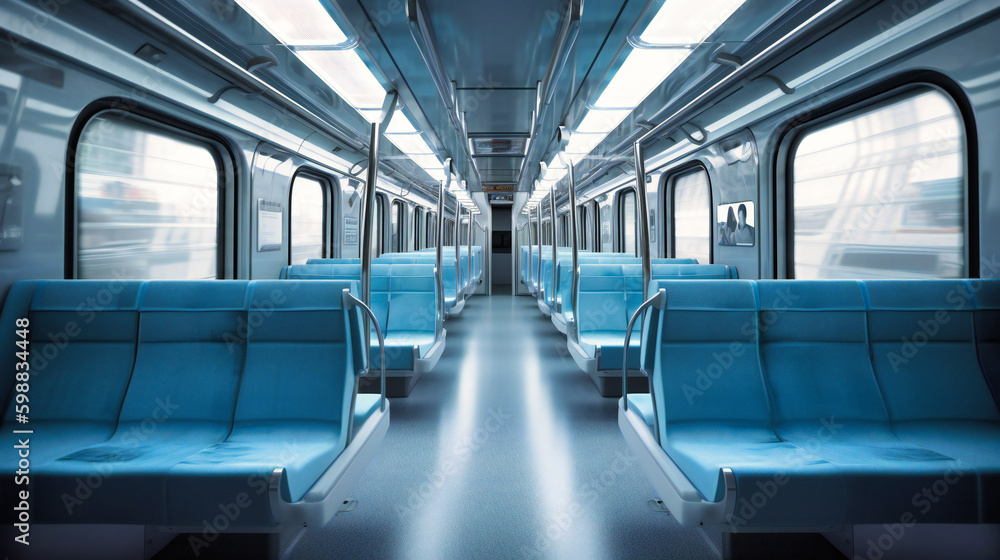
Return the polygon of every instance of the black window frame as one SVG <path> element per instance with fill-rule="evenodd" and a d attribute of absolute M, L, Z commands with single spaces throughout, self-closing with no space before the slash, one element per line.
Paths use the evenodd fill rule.
<path fill-rule="evenodd" d="M 715 260 L 715 218 L 714 214 L 715 202 L 712 179 L 707 166 L 698 160 L 683 165 L 664 174 L 662 180 L 665 188 L 664 205 L 664 215 L 669 225 L 664 228 L 666 254 L 668 258 L 677 258 L 676 235 L 675 227 L 676 223 L 674 212 L 676 207 L 675 192 L 674 188 L 678 179 L 688 175 L 700 172 L 704 172 L 708 180 L 709 220 L 707 224 L 709 239 L 709 262 L 704 264 L 713 264 Z"/>
<path fill-rule="evenodd" d="M 919 71 L 891 78 L 856 93 L 842 96 L 817 109 L 789 120 L 781 134 L 775 164 L 780 173 L 779 182 L 784 201 L 775 200 L 774 214 L 785 219 L 775 221 L 775 269 L 779 278 L 795 279 L 795 253 L 794 156 L 801 142 L 811 131 L 845 121 L 864 113 L 920 95 L 921 90 L 937 91 L 952 104 L 960 125 L 964 144 L 964 244 L 965 275 L 961 278 L 980 278 L 979 243 L 979 211 L 978 138 L 973 109 L 963 88 L 945 75 L 931 71 Z"/>
<path fill-rule="evenodd" d="M 216 279 L 234 279 L 238 273 L 238 257 L 240 253 L 239 230 L 241 223 L 238 210 L 240 201 L 237 177 L 238 164 L 228 139 L 211 130 L 178 117 L 166 114 L 137 103 L 134 99 L 112 97 L 95 100 L 80 111 L 68 137 L 65 168 L 64 279 L 79 279 L 78 236 L 79 229 L 78 187 L 76 178 L 78 149 L 83 133 L 92 120 L 106 114 L 117 114 L 121 120 L 136 122 L 208 146 L 217 166 L 218 172 Z"/>
<path fill-rule="evenodd" d="M 289 185 L 288 208 L 288 232 L 289 236 L 287 262 L 291 266 L 294 240 L 294 221 L 293 202 L 295 181 L 301 176 L 318 182 L 322 185 L 323 201 L 323 239 L 322 258 L 331 258 L 332 238 L 331 224 L 334 211 L 333 206 L 333 179 L 325 174 L 309 167 L 300 167 L 293 176 Z"/>
<path fill-rule="evenodd" d="M 616 195 L 615 201 L 616 209 L 615 218 L 616 222 L 615 226 L 617 231 L 616 248 L 619 252 L 625 253 L 625 231 L 623 225 L 625 219 L 624 214 L 625 209 L 624 200 L 627 196 L 632 195 L 634 202 L 633 206 L 635 218 L 634 229 L 634 236 L 635 248 L 633 252 L 638 256 L 640 254 L 639 247 L 638 222 L 639 215 L 638 200 L 638 194 L 635 187 L 628 187 L 619 191 Z"/>

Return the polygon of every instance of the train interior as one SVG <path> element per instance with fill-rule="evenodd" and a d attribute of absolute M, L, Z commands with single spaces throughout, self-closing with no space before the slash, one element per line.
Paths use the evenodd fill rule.
<path fill-rule="evenodd" d="M 931 559 L 994 560 L 1000 556 L 1000 200 L 1000 2 L 986 0 L 0 0 L 0 449 L 3 555 L 10 558 L 103 560 L 380 558 Z"/>

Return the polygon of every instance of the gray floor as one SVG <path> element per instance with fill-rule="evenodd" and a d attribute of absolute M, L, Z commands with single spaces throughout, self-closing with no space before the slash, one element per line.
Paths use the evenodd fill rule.
<path fill-rule="evenodd" d="M 682 529 L 668 514 L 655 512 L 647 505 L 654 492 L 632 459 L 616 424 L 616 400 L 601 398 L 591 380 L 579 370 L 565 350 L 565 341 L 530 298 L 498 295 L 473 297 L 460 317 L 446 322 L 449 343 L 436 369 L 419 380 L 410 398 L 391 401 L 391 426 L 382 447 L 352 496 L 358 502 L 355 510 L 340 514 L 324 528 L 306 530 L 289 557 L 296 560 L 338 558 L 461 559 L 494 558 L 648 558 L 707 559 L 716 557 L 699 531 Z"/>

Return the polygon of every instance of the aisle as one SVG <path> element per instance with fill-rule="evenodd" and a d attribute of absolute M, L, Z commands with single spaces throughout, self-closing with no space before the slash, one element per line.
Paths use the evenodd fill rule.
<path fill-rule="evenodd" d="M 290 557 L 296 559 L 339 558 L 337 550 L 352 550 L 353 557 L 418 559 L 543 558 L 715 558 L 699 532 L 682 529 L 667 514 L 653 512 L 647 504 L 654 492 L 631 458 L 617 426 L 615 399 L 601 398 L 588 376 L 581 373 L 565 350 L 565 341 L 530 298 L 501 295 L 472 298 L 461 317 L 446 322 L 449 344 L 435 371 L 422 377 L 409 398 L 391 401 L 391 424 L 386 440 L 351 497 L 359 502 L 353 511 L 339 514 L 327 527 L 306 531 Z"/>

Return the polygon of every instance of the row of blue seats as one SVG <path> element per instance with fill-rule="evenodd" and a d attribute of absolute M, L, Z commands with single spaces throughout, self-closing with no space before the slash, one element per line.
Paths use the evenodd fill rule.
<path fill-rule="evenodd" d="M 642 303 L 642 287 L 643 277 L 641 264 L 580 264 L 579 271 L 578 303 L 580 310 L 572 318 L 567 337 L 567 348 L 577 365 L 592 378 L 602 396 L 621 397 L 620 373 L 623 361 L 627 325 L 630 318 Z M 724 265 L 672 264 L 652 264 L 651 279 L 666 280 L 723 280 L 737 277 L 734 268 Z M 628 365 L 632 387 L 637 391 L 647 391 L 648 384 L 646 374 L 639 368 L 638 339 L 633 339 L 630 344 L 633 351 L 629 356 Z"/>
<path fill-rule="evenodd" d="M 407 397 L 421 375 L 434 368 L 443 353 L 448 332 L 443 327 L 437 309 L 438 295 L 434 264 L 389 264 L 375 263 L 371 271 L 371 308 L 377 318 L 385 339 L 385 365 L 388 377 L 387 391 L 393 397 Z M 342 280 L 359 281 L 361 276 L 361 264 L 342 264 L 330 262 L 325 264 L 291 265 L 282 270 L 282 279 L 305 280 Z M 376 392 L 380 389 L 371 378 L 365 377 L 361 385 L 361 391 Z M 373 368 L 381 366 L 379 348 L 372 344 L 370 362 Z M 374 324 L 371 336 L 374 341 Z"/>
<path fill-rule="evenodd" d="M 2 443 L 9 451 L 27 445 L 31 486 L 6 476 L 1 484 L 4 504 L 19 504 L 21 492 L 30 490 L 32 524 L 119 524 L 169 527 L 171 532 L 201 532 L 226 504 L 239 503 L 239 512 L 219 532 L 274 533 L 308 524 L 323 526 L 338 511 L 389 428 L 389 405 L 382 396 L 356 393 L 358 361 L 364 361 L 360 311 L 349 294 L 358 292 L 354 282 L 240 281 L 130 281 L 24 280 L 12 285 L 1 314 L 4 413 Z M 25 317 L 31 377 L 15 379 L 14 371 L 20 371 L 15 323 Z M 15 452 L 0 456 L 4 472 L 17 472 L 19 460 Z M 27 414 L 29 423 L 19 423 L 18 414 Z M 27 395 L 30 408 L 16 395 Z M 33 433 L 14 433 L 28 427 Z"/>
<path fill-rule="evenodd" d="M 673 516 L 685 526 L 720 525 L 728 531 L 828 530 L 850 525 L 910 522 L 929 523 L 1000 523 L 1000 335 L 1000 280 L 825 281 L 733 280 L 713 282 L 653 281 L 648 292 L 656 295 L 642 338 L 642 358 L 651 373 L 650 395 L 629 395 L 619 404 L 619 425 L 632 451 Z"/>
<path fill-rule="evenodd" d="M 579 277 L 578 302 L 582 310 L 578 321 L 573 309 L 572 254 L 570 249 L 557 248 L 554 262 L 551 247 L 542 247 L 541 254 L 534 261 L 534 267 L 542 266 L 542 275 L 535 284 L 539 308 L 550 317 L 557 329 L 567 336 L 568 351 L 580 368 L 591 376 L 602 396 L 621 397 L 621 385 L 615 381 L 622 362 L 626 327 L 629 319 L 641 303 L 643 275 L 640 259 L 631 254 L 611 253 L 578 253 Z M 729 279 L 738 277 L 734 268 L 723 265 L 699 265 L 695 259 L 667 259 L 652 259 L 651 278 L 659 279 Z M 634 391 L 646 391 L 648 385 L 645 373 L 639 368 L 638 353 L 633 352 L 630 362 L 630 388 Z M 537 247 L 522 247 L 522 255 L 538 255 Z M 631 342 L 633 349 L 638 349 L 638 338 Z M 522 267 L 529 278 L 531 271 Z"/>
<path fill-rule="evenodd" d="M 473 247 L 471 260 L 465 247 L 461 249 L 458 267 L 455 266 L 454 247 L 445 247 L 442 264 L 446 316 L 459 315 L 464 307 L 466 298 L 473 293 L 482 281 L 482 252 L 480 247 Z M 373 265 L 382 264 L 436 264 L 435 248 L 415 252 L 403 253 L 387 253 L 373 260 Z M 360 264 L 360 259 L 308 259 L 307 265 L 329 265 Z M 306 268 L 301 268 L 301 265 L 293 265 L 298 267 L 299 274 L 310 274 Z M 282 277 L 286 277 L 287 267 L 281 271 Z M 360 279 L 360 272 L 356 278 Z"/>

